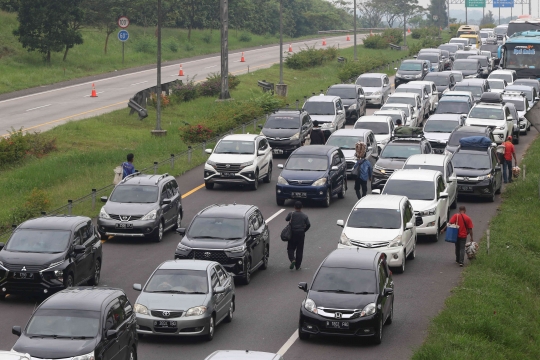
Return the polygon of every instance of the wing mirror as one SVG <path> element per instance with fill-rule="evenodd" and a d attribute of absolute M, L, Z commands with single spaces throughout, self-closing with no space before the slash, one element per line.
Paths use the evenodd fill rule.
<path fill-rule="evenodd" d="M 381 194 L 381 190 L 379 189 L 372 189 L 372 194 L 376 195 L 380 195 Z"/>
<path fill-rule="evenodd" d="M 133 285 L 133 290 L 140 291 L 142 291 L 142 285 L 140 284 L 136 283 L 134 284 Z"/>
<path fill-rule="evenodd" d="M 163 199 L 162 201 L 162 205 L 170 205 L 172 201 L 171 199 Z"/>
<path fill-rule="evenodd" d="M 449 197 L 449 194 L 446 192 L 441 192 L 439 196 L 439 198 L 444 199 Z"/>
<path fill-rule="evenodd" d="M 406 222 L 405 229 L 408 230 L 409 230 L 413 228 L 414 226 L 412 222 L 408 222 L 407 224 Z"/>
<path fill-rule="evenodd" d="M 259 150 L 258 152 L 258 156 L 262 156 L 265 155 L 265 151 L 263 151 Z"/>
<path fill-rule="evenodd" d="M 1 242 L 0 243 L 0 250 L 1 250 L 5 247 L 5 243 Z"/>
<path fill-rule="evenodd" d="M 249 234 L 250 236 L 254 237 L 258 236 L 262 234 L 262 231 L 258 230 L 251 230 Z"/>
<path fill-rule="evenodd" d="M 307 283 L 305 282 L 301 282 L 298 284 L 298 288 L 304 291 L 305 292 L 307 292 Z"/>
<path fill-rule="evenodd" d="M 185 236 L 186 230 L 186 228 L 177 228 L 176 232 L 180 235 L 183 236 Z"/>
<path fill-rule="evenodd" d="M 337 171 L 339 169 L 338 166 L 332 166 L 330 170 L 333 171 Z"/>
<path fill-rule="evenodd" d="M 344 220 L 337 220 L 337 226 L 344 227 Z"/>
<path fill-rule="evenodd" d="M 103 196 L 100 198 L 102 202 L 106 203 L 108 199 L 108 197 L 107 196 Z"/>
<path fill-rule="evenodd" d="M 106 333 L 106 339 L 108 340 L 112 340 L 116 338 L 117 336 L 117 330 L 108 330 Z"/>
<path fill-rule="evenodd" d="M 21 327 L 19 326 L 13 326 L 12 329 L 12 334 L 16 335 L 17 336 L 21 336 L 22 332 Z"/>
<path fill-rule="evenodd" d="M 393 295 L 394 291 L 392 288 L 385 288 L 384 291 L 384 296 L 386 296 Z"/>
<path fill-rule="evenodd" d="M 86 249 L 86 247 L 82 245 L 78 245 L 74 246 L 74 253 L 77 255 L 85 253 Z"/>
<path fill-rule="evenodd" d="M 212 149 L 205 149 L 205 153 L 208 154 L 212 154 Z"/>
<path fill-rule="evenodd" d="M 262 126 L 264 125 L 260 124 L 259 123 L 258 128 L 262 129 L 264 127 Z"/>
<path fill-rule="evenodd" d="M 214 295 L 219 294 L 221 294 L 225 293 L 225 287 L 221 286 L 216 287 L 213 291 Z"/>
<path fill-rule="evenodd" d="M 457 179 L 457 177 L 455 176 L 451 176 L 450 178 L 449 176 L 449 181 L 452 182 L 456 181 Z"/>
<path fill-rule="evenodd" d="M 279 164 L 276 166 L 280 169 L 283 169 L 284 167 L 284 165 L 283 164 Z"/>

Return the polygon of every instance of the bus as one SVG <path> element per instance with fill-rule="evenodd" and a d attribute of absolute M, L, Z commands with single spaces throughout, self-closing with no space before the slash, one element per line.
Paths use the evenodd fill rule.
<path fill-rule="evenodd" d="M 531 17 L 527 16 L 529 17 L 510 21 L 507 32 L 507 37 L 511 37 L 514 33 L 528 31 L 533 30 L 540 30 L 540 19 Z"/>
<path fill-rule="evenodd" d="M 516 33 L 511 37 L 507 39 L 505 44 L 499 47 L 498 54 L 500 59 L 500 66 L 502 69 L 515 70 L 518 78 L 534 78 L 540 80 L 540 28 L 536 31 L 527 31 L 519 33 Z"/>
<path fill-rule="evenodd" d="M 457 32 L 457 37 L 461 37 L 461 35 L 479 35 L 479 26 L 473 25 L 463 25 L 461 26 L 460 26 Z"/>

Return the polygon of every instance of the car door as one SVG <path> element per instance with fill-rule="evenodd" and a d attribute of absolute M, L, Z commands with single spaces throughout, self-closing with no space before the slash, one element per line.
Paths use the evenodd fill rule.
<path fill-rule="evenodd" d="M 505 106 L 504 108 L 506 120 L 508 132 L 505 137 L 505 140 L 507 136 L 511 136 L 513 132 L 513 121 L 512 116 L 508 107 Z"/>
<path fill-rule="evenodd" d="M 449 194 L 448 201 L 449 206 L 453 203 L 456 198 L 457 194 L 457 180 L 455 180 L 451 181 L 450 178 L 454 178 L 455 176 L 453 165 L 451 160 L 448 160 L 445 166 L 446 191 Z"/>
<path fill-rule="evenodd" d="M 386 76 L 384 76 L 383 80 L 382 78 L 383 86 L 383 94 L 387 100 L 388 97 L 391 93 L 391 88 L 389 78 Z"/>
<path fill-rule="evenodd" d="M 171 189 L 174 201 L 173 202 L 177 211 L 176 212 L 182 219 L 183 215 L 183 210 L 182 206 L 181 193 L 180 193 L 178 184 L 175 180 L 171 180 L 170 185 L 170 189 Z"/>
<path fill-rule="evenodd" d="M 339 149 L 333 156 L 333 166 L 337 166 L 338 170 L 333 173 L 335 173 L 332 178 L 332 189 L 334 193 L 338 193 L 341 189 L 342 186 L 346 186 L 346 163 L 343 155 Z"/>
<path fill-rule="evenodd" d="M 431 95 L 432 107 L 433 111 L 435 110 L 438 102 L 439 96 L 438 91 L 435 84 L 431 84 L 430 86 L 431 88 Z"/>
<path fill-rule="evenodd" d="M 502 185 L 503 177 L 502 173 L 502 169 L 500 164 L 498 162 L 495 149 L 491 148 L 490 150 L 492 162 L 492 169 L 495 182 L 495 189 L 499 189 Z"/>
<path fill-rule="evenodd" d="M 369 132 L 367 136 L 372 148 L 370 156 L 366 158 L 370 161 L 372 168 L 373 168 L 379 156 L 379 152 L 375 137 L 373 133 Z"/>
<path fill-rule="evenodd" d="M 337 100 L 336 105 L 336 111 L 338 118 L 337 129 L 343 128 L 345 125 L 345 113 L 343 105 L 341 100 Z"/>
<path fill-rule="evenodd" d="M 119 346 L 118 359 L 127 359 L 130 344 L 132 337 L 133 331 L 132 333 L 133 320 L 131 317 L 127 317 L 124 310 L 124 305 L 127 300 L 126 296 L 122 296 L 122 299 L 118 298 L 116 302 L 112 307 L 112 311 L 113 315 L 118 323 L 117 329 L 117 337 Z"/>
<path fill-rule="evenodd" d="M 73 246 L 85 246 L 85 250 L 84 253 L 74 254 L 74 262 L 75 266 L 73 270 L 74 276 L 74 284 L 78 285 L 87 280 L 91 273 L 91 269 L 93 269 L 93 265 L 92 246 L 85 245 L 86 241 L 90 239 L 88 235 L 88 225 L 84 223 L 77 226 L 74 237 Z"/>
<path fill-rule="evenodd" d="M 217 266 L 212 266 L 210 273 L 211 286 L 212 300 L 216 314 L 216 322 L 220 322 L 224 317 L 228 309 L 226 306 L 227 304 L 225 300 L 226 299 L 225 294 L 216 294 L 215 289 L 221 285 L 217 271 Z"/>
<path fill-rule="evenodd" d="M 412 222 L 413 216 L 412 208 L 408 201 L 403 204 L 401 209 L 403 222 L 403 233 L 402 237 L 405 249 L 407 255 L 413 250 L 414 246 L 413 230 L 406 227 L 407 223 Z"/>
<path fill-rule="evenodd" d="M 300 135 L 301 143 L 303 144 L 308 136 L 310 132 L 310 121 L 309 117 L 306 112 L 302 117 L 302 122 L 300 131 Z"/>
<path fill-rule="evenodd" d="M 215 268 L 217 274 L 221 285 L 225 290 L 223 294 L 223 299 L 222 303 L 224 316 L 227 316 L 230 306 L 234 296 L 234 286 L 232 277 L 225 271 L 221 265 L 216 265 Z"/>
<path fill-rule="evenodd" d="M 248 222 L 248 242 L 251 249 L 252 267 L 257 266 L 262 259 L 263 253 L 262 235 L 253 236 L 252 233 L 260 229 L 260 225 L 255 212 L 254 212 L 249 215 Z"/>
<path fill-rule="evenodd" d="M 269 165 L 272 158 L 271 150 L 268 142 L 266 138 L 260 137 L 258 145 L 258 153 L 257 153 L 259 169 L 259 177 L 268 173 L 269 169 Z"/>
<path fill-rule="evenodd" d="M 119 319 L 115 316 L 113 312 L 113 308 L 120 305 L 117 299 L 115 299 L 106 307 L 106 314 L 105 318 L 103 322 L 103 331 L 102 340 L 103 344 L 102 349 L 102 360 L 118 360 L 123 359 L 120 355 L 120 349 L 121 347 L 118 335 L 111 339 L 107 339 L 107 332 L 110 330 L 117 330 L 119 323 L 120 325 Z"/>
<path fill-rule="evenodd" d="M 448 209 L 449 205 L 448 204 L 448 198 L 441 198 L 441 193 L 445 192 L 446 187 L 443 179 L 441 175 L 436 178 L 437 200 L 437 213 L 440 214 L 441 224 L 445 223 L 447 221 Z"/>
<path fill-rule="evenodd" d="M 358 105 L 357 105 L 359 109 L 359 116 L 364 116 L 366 113 L 366 103 L 365 94 L 363 88 L 359 87 L 358 90 L 357 95 L 358 93 Z"/>
<path fill-rule="evenodd" d="M 387 276 L 386 270 L 383 266 L 382 260 L 378 262 L 378 277 L 379 297 L 381 302 L 381 306 L 383 319 L 383 324 L 389 314 L 391 305 L 391 299 L 389 296 L 385 296 L 384 292 L 385 288 L 389 287 L 388 274 Z"/>
<path fill-rule="evenodd" d="M 171 225 L 177 209 L 173 209 L 172 203 L 170 204 L 164 204 L 163 201 L 167 199 L 170 200 L 172 196 L 170 187 L 168 183 L 163 184 L 161 193 L 160 198 L 160 202 L 163 216 L 164 220 L 164 228 L 166 229 Z"/>

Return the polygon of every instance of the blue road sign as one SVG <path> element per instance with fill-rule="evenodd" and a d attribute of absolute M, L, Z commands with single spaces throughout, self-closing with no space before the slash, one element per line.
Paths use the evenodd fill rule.
<path fill-rule="evenodd" d="M 129 38 L 129 34 L 127 30 L 120 30 L 118 33 L 118 39 L 123 42 L 127 41 Z"/>
<path fill-rule="evenodd" d="M 493 7 L 496 8 L 513 8 L 514 6 L 514 0 L 493 0 Z"/>

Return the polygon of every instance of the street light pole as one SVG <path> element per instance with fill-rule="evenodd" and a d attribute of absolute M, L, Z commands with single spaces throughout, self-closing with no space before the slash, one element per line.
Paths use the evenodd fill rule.
<path fill-rule="evenodd" d="M 356 0 L 354 0 L 353 3 L 354 27 L 354 61 L 357 61 L 358 57 L 357 59 L 357 13 L 356 15 L 357 4 Z"/>
<path fill-rule="evenodd" d="M 221 87 L 220 100 L 225 100 L 230 99 L 229 87 L 228 82 L 228 0 L 220 0 L 221 24 L 222 25 L 221 30 Z"/>
<path fill-rule="evenodd" d="M 279 16 L 280 32 L 280 73 L 279 84 L 283 84 L 283 15 L 283 0 L 280 0 Z"/>
<path fill-rule="evenodd" d="M 161 98 L 162 94 L 161 79 L 161 20 L 161 0 L 157 0 L 157 57 L 157 74 L 156 97 L 156 113 L 157 117 L 156 122 L 156 128 L 152 131 L 152 135 L 162 136 L 166 135 L 167 131 L 161 128 Z"/>

